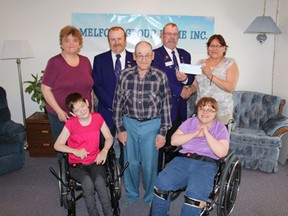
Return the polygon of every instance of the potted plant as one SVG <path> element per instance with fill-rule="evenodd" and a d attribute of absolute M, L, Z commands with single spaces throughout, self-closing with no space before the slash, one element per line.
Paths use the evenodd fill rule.
<path fill-rule="evenodd" d="M 31 74 L 31 75 L 33 79 L 30 81 L 26 81 L 23 83 L 30 84 L 26 87 L 25 92 L 30 94 L 31 96 L 32 101 L 36 102 L 39 106 L 40 110 L 45 112 L 45 99 L 41 91 L 41 85 L 42 77 L 44 73 L 44 70 L 42 70 L 39 77 L 39 74 L 33 75 L 35 74 Z"/>

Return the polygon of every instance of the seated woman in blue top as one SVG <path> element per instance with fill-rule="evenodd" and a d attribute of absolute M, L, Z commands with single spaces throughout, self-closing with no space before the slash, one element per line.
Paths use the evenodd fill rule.
<path fill-rule="evenodd" d="M 190 118 L 183 122 L 171 138 L 171 144 L 175 146 L 181 146 L 180 155 L 174 158 L 165 168 L 162 172 L 160 172 L 154 187 L 154 196 L 152 206 L 152 216 L 167 216 L 170 205 L 169 191 L 176 191 L 182 188 L 186 188 L 184 196 L 184 203 L 181 210 L 181 216 L 193 216 L 200 215 L 201 211 L 214 187 L 214 178 L 218 170 L 218 165 L 217 160 L 226 156 L 229 149 L 229 134 L 225 126 L 220 122 L 216 118 L 218 107 L 217 101 L 213 98 L 209 97 L 203 97 L 198 102 L 196 106 L 197 110 L 197 116 Z"/>

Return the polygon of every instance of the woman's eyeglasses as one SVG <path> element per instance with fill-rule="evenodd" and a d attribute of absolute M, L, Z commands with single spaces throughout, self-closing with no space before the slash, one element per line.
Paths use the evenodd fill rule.
<path fill-rule="evenodd" d="M 198 112 L 211 113 L 217 112 L 216 111 L 215 109 L 211 109 L 210 107 L 210 109 L 198 108 Z"/>
<path fill-rule="evenodd" d="M 209 48 L 222 48 L 224 46 L 220 44 L 211 44 L 210 43 Z"/>

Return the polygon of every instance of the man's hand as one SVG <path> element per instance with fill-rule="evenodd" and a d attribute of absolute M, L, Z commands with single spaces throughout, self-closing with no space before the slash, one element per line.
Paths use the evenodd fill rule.
<path fill-rule="evenodd" d="M 125 146 L 126 144 L 127 139 L 128 135 L 126 131 L 124 131 L 119 133 L 118 133 L 117 137 L 121 143 Z"/>
<path fill-rule="evenodd" d="M 163 136 L 159 134 L 156 136 L 155 142 L 156 144 L 156 149 L 158 150 L 164 146 L 166 141 L 166 140 L 165 136 Z"/>
<path fill-rule="evenodd" d="M 183 82 L 188 78 L 186 74 L 182 72 L 178 71 L 176 71 L 176 77 L 178 81 Z"/>
<path fill-rule="evenodd" d="M 188 87 L 190 86 L 184 86 L 182 90 L 180 95 L 183 99 L 187 99 L 191 96 L 192 92 L 192 90 Z"/>

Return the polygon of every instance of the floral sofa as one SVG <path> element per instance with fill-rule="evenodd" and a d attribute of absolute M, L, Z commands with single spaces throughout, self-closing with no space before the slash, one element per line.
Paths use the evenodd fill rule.
<path fill-rule="evenodd" d="M 233 116 L 234 122 L 232 128 L 230 139 L 230 145 L 232 150 L 234 150 L 235 154 L 239 156 L 242 164 L 245 168 L 254 170 L 258 169 L 265 172 L 276 172 L 278 169 L 278 161 L 280 150 L 282 146 L 282 142 L 281 137 L 286 136 L 288 132 L 288 118 L 282 115 L 282 111 L 286 101 L 277 96 L 257 92 L 245 91 L 236 91 L 233 93 L 234 111 Z"/>

